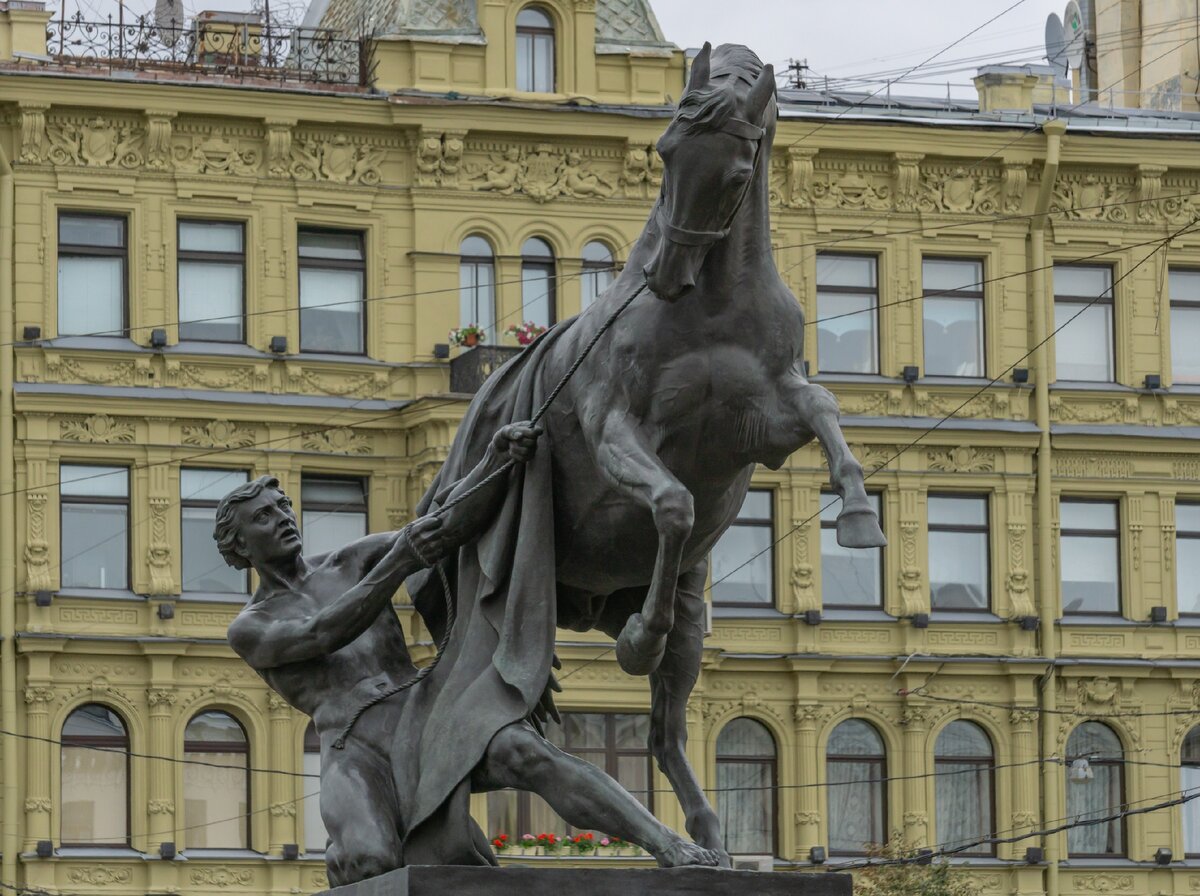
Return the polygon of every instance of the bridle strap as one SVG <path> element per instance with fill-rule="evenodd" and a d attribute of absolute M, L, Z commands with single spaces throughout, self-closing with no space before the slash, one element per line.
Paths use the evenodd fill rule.
<path fill-rule="evenodd" d="M 726 121 L 720 131 L 738 137 L 754 141 L 760 141 L 765 133 L 765 129 L 743 119 L 731 118 Z"/>

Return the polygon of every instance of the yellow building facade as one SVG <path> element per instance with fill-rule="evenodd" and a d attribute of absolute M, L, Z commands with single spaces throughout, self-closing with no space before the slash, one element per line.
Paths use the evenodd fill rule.
<path fill-rule="evenodd" d="M 528 282 L 549 283 L 545 323 L 570 317 L 604 275 L 596 245 L 620 262 L 640 232 L 662 179 L 654 145 L 682 91 L 686 54 L 666 42 L 642 0 L 417 3 L 362 44 L 315 29 L 354 31 L 363 9 L 329 0 L 286 51 L 265 61 L 272 38 L 243 23 L 184 37 L 159 59 L 80 60 L 88 29 L 16 0 L 0 12 L 0 497 L 2 884 L 68 894 L 313 892 L 327 885 L 315 830 L 307 719 L 279 700 L 228 648 L 223 635 L 245 597 L 189 536 L 211 511 L 209 474 L 279 477 L 310 536 L 325 518 L 379 532 L 404 525 L 445 455 L 471 395 L 451 390 L 451 367 L 470 357 L 444 345 L 450 328 L 484 322 L 494 339 L 532 314 Z M 815 445 L 755 478 L 756 499 L 713 559 L 711 631 L 688 715 L 688 754 L 744 852 L 802 871 L 861 860 L 862 842 L 892 838 L 956 855 L 984 894 L 1192 893 L 1200 884 L 1200 830 L 1180 804 L 1043 836 L 1033 832 L 1169 803 L 1193 786 L 1189 734 L 1200 721 L 1200 620 L 1194 573 L 1200 496 L 1200 399 L 1189 276 L 1200 267 L 1200 236 L 1192 229 L 1200 184 L 1192 123 L 1161 117 L 1153 130 L 1037 105 L 1038 72 L 995 70 L 980 76 L 981 103 L 856 103 L 860 99 L 784 90 L 771 170 L 775 260 L 806 311 L 809 372 L 839 397 L 847 434 L 878 498 L 888 548 L 854 556 L 837 551 L 820 519 L 828 473 Z M 561 632 L 562 710 L 608 737 L 589 758 L 641 764 L 657 816 L 680 830 L 685 822 L 663 776 L 617 728 L 640 730 L 650 703 L 646 681 L 623 675 L 603 637 Z M 474 805 L 489 835 L 527 833 L 494 825 L 544 819 L 533 806 L 510 810 L 481 796 Z M 401 594 L 396 607 L 420 658 L 433 654 L 428 634 Z M 635 856 L 541 856 L 509 854 L 508 862 L 647 862 Z M 463 319 L 485 276 L 492 320 Z M 233 320 L 237 334 L 214 340 L 201 326 Z"/>

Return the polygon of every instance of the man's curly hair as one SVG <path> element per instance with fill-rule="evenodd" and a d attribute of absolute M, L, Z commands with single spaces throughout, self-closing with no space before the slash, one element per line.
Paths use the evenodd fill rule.
<path fill-rule="evenodd" d="M 237 548 L 238 531 L 236 513 L 238 505 L 253 498 L 265 489 L 272 489 L 282 494 L 279 481 L 275 476 L 264 475 L 235 489 L 222 498 L 218 505 L 215 516 L 214 535 L 220 553 L 228 565 L 236 569 L 243 570 L 250 567 L 250 562 Z"/>

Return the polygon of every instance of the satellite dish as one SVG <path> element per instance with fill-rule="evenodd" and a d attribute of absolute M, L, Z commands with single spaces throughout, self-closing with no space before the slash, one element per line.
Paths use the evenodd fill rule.
<path fill-rule="evenodd" d="M 1086 35 L 1084 20 L 1079 4 L 1076 0 L 1069 0 L 1063 18 L 1063 23 L 1066 40 L 1065 56 L 1071 69 L 1081 69 L 1084 55 Z"/>
<path fill-rule="evenodd" d="M 1069 74 L 1069 67 L 1066 55 L 1067 40 L 1066 35 L 1062 22 L 1056 13 L 1051 13 L 1046 21 L 1045 32 L 1046 59 L 1059 75 L 1066 78 Z"/>

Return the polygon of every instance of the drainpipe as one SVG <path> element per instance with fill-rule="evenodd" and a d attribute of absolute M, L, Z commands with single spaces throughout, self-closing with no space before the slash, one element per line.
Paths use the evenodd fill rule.
<path fill-rule="evenodd" d="M 16 550 L 14 402 L 13 394 L 14 372 L 14 288 L 13 265 L 14 223 L 14 180 L 12 168 L 4 148 L 0 144 L 0 722 L 6 731 L 15 732 L 17 728 L 17 689 L 15 644 Z M 17 754 L 19 743 L 10 736 L 3 744 L 2 777 L 3 798 L 0 878 L 4 883 L 15 884 L 18 850 L 18 807 L 20 771 Z"/>
<path fill-rule="evenodd" d="M 1043 344 L 1047 338 L 1051 309 L 1046 289 L 1045 226 L 1059 165 L 1061 142 L 1066 129 L 1065 121 L 1053 119 L 1044 123 L 1042 129 L 1046 136 L 1046 154 L 1036 206 L 1030 229 L 1030 251 L 1032 275 L 1032 296 L 1033 340 L 1038 347 L 1033 354 L 1035 411 L 1039 437 L 1036 461 L 1037 585 L 1035 592 L 1040 604 L 1039 642 L 1042 656 L 1053 662 L 1057 655 L 1057 620 L 1052 553 L 1054 533 L 1051 476 L 1052 469 L 1049 392 L 1050 378 L 1048 346 Z M 1063 773 L 1061 764 L 1047 761 L 1057 753 L 1056 726 L 1048 721 L 1056 707 L 1056 676 L 1052 665 L 1041 681 L 1041 712 L 1040 717 L 1043 821 L 1064 817 L 1059 797 Z M 1062 833 L 1044 837 L 1043 847 L 1046 864 L 1046 896 L 1058 896 Z"/>

